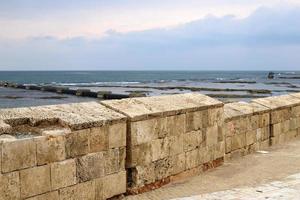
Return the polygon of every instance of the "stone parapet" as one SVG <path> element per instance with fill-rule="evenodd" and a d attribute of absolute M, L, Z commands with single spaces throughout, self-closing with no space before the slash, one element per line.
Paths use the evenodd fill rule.
<path fill-rule="evenodd" d="M 256 99 L 249 103 L 243 102 L 224 104 L 207 96 L 195 93 L 153 97 L 146 97 L 107 101 L 24 108 L 8 109 L 0 109 L 0 199 L 28 199 L 32 200 L 47 199 L 107 199 L 124 194 L 136 194 L 157 188 L 172 181 L 198 174 L 206 170 L 221 165 L 224 161 L 248 154 L 292 139 L 300 135 L 300 93 L 260 99 Z"/>
<path fill-rule="evenodd" d="M 193 170 L 198 172 L 210 167 L 220 164 L 223 160 L 225 143 L 222 130 L 223 120 L 223 103 L 201 94 L 193 93 L 189 94 L 130 99 L 107 101 L 103 101 L 102 104 L 114 110 L 124 114 L 128 117 L 127 131 L 127 155 L 126 166 L 128 173 L 128 193 L 134 193 L 143 192 L 160 186 L 169 182 L 171 177 Z"/>
<path fill-rule="evenodd" d="M 300 134 L 300 96 L 298 92 L 294 94 L 284 95 L 253 100 L 252 102 L 262 105 L 271 109 L 270 116 L 270 131 L 271 135 L 270 140 L 271 145 L 278 144 L 285 142 L 294 138 Z"/>
<path fill-rule="evenodd" d="M 265 148 L 269 146 L 270 130 L 270 113 L 271 109 L 256 103 L 237 102 L 235 103 L 229 103 L 224 106 L 225 118 L 224 123 L 225 147 L 226 159 L 229 159 L 242 156 L 247 154 L 252 153 L 260 149 Z"/>
<path fill-rule="evenodd" d="M 0 142 L 1 157 L 0 174 L 0 199 L 101 199 L 106 199 L 126 192 L 126 174 L 125 167 L 126 145 L 126 117 L 97 103 L 86 103 L 13 109 L 6 109 L 0 110 L 1 129 Z"/>

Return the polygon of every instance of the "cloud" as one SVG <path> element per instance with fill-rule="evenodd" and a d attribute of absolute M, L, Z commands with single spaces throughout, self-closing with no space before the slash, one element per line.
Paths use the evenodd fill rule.
<path fill-rule="evenodd" d="M 262 7 L 248 17 L 243 19 L 232 16 L 217 17 L 209 16 L 203 19 L 166 29 L 156 29 L 126 33 L 121 33 L 112 30 L 107 32 L 105 37 L 100 39 L 92 39 L 81 37 L 66 39 L 58 39 L 54 37 L 37 37 L 19 41 L 2 41 L 0 48 L 0 66 L 4 69 L 92 69 L 104 70 L 115 69 L 150 70 L 160 69 L 195 70 L 222 69 L 239 70 L 256 69 L 263 70 L 289 69 L 294 70 L 299 69 L 300 61 L 298 57 L 300 46 L 300 7 L 288 7 L 272 8 Z"/>

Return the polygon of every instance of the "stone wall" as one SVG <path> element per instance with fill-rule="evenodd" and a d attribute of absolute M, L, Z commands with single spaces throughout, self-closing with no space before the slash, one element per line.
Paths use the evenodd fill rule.
<path fill-rule="evenodd" d="M 297 94 L 285 95 L 254 100 L 252 101 L 267 107 L 271 109 L 270 118 L 270 123 L 271 135 L 270 139 L 271 145 L 279 144 L 290 140 L 294 138 L 300 134 L 300 95 L 298 92 Z"/>
<path fill-rule="evenodd" d="M 144 98 L 136 98 L 120 100 L 49 106 L 0 110 L 0 199 L 101 199 L 107 199 L 127 193 L 134 194 L 157 188 L 176 179 L 198 174 L 208 169 L 219 166 L 224 160 L 239 157 L 276 144 L 282 143 L 300 135 L 300 93 L 253 100 L 249 103 L 241 102 L 224 104 L 207 96 L 195 93 Z"/>
<path fill-rule="evenodd" d="M 80 104 L 75 104 L 43 107 L 1 110 L 0 114 L 1 124 L 0 148 L 1 150 L 0 199 L 28 199 L 33 200 L 44 199 L 67 199 L 106 199 L 126 192 L 126 173 L 125 169 L 126 141 L 126 118 L 122 115 L 106 108 L 97 103 L 84 103 Z"/>
<path fill-rule="evenodd" d="M 189 94 L 132 99 L 105 101 L 101 103 L 127 116 L 128 117 L 127 140 L 127 159 L 126 166 L 128 173 L 128 193 L 138 193 L 153 189 L 169 182 L 175 175 L 190 171 L 199 172 L 211 167 L 217 166 L 223 162 L 225 144 L 222 130 L 223 114 L 223 103 L 209 97 L 199 94 Z"/>
<path fill-rule="evenodd" d="M 225 117 L 224 124 L 225 139 L 226 147 L 225 146 L 226 159 L 234 158 L 249 154 L 261 149 L 268 147 L 270 143 L 270 109 L 259 104 L 255 103 L 238 102 L 236 103 L 229 103 L 224 106 Z"/>

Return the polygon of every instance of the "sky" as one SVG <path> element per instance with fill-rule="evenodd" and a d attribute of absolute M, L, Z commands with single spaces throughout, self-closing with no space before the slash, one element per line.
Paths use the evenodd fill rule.
<path fill-rule="evenodd" d="M 6 1 L 0 0 L 0 70 L 300 70 L 300 0 L 159 0 L 84 0 L 12 0 Z"/>

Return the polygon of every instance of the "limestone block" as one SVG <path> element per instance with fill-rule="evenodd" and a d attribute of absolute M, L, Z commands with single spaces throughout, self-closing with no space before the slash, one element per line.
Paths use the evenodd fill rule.
<path fill-rule="evenodd" d="M 119 162 L 118 166 L 119 164 L 119 168 L 118 172 L 119 171 L 125 170 L 126 156 L 126 147 L 120 147 L 119 150 Z"/>
<path fill-rule="evenodd" d="M 67 187 L 59 190 L 60 200 L 84 200 L 94 200 L 95 198 L 95 185 L 94 181 L 89 181 L 83 183 L 77 184 L 73 186 Z"/>
<path fill-rule="evenodd" d="M 224 127 L 222 126 L 218 126 L 218 142 L 220 142 L 224 141 L 225 136 L 224 133 Z"/>
<path fill-rule="evenodd" d="M 260 142 L 261 141 L 263 140 L 262 132 L 262 128 L 258 128 L 256 131 L 256 141 Z"/>
<path fill-rule="evenodd" d="M 133 122 L 132 121 L 130 130 L 131 136 L 131 145 L 139 145 L 145 143 L 151 142 L 153 140 L 158 139 L 158 136 L 161 128 L 160 125 L 159 120 L 155 118 L 153 118 L 153 119 L 141 121 Z"/>
<path fill-rule="evenodd" d="M 292 117 L 296 118 L 294 117 L 300 117 L 300 106 L 294 106 L 296 107 L 292 107 L 292 112 L 291 110 L 292 114 Z"/>
<path fill-rule="evenodd" d="M 248 131 L 246 134 L 246 145 L 248 146 L 255 143 L 256 142 L 256 138 L 257 134 L 256 130 L 251 130 L 253 131 Z"/>
<path fill-rule="evenodd" d="M 250 117 L 251 129 L 250 130 L 255 130 L 259 128 L 259 126 L 260 116 L 258 115 L 254 115 Z M 248 131 L 249 129 L 250 128 L 247 129 Z"/>
<path fill-rule="evenodd" d="M 126 192 L 126 171 L 121 171 L 121 172 L 107 176 L 104 177 L 100 179 L 96 179 L 95 182 L 95 186 L 96 200 L 102 200 L 106 199 L 122 194 Z"/>
<path fill-rule="evenodd" d="M 18 171 L 16 172 L 9 173 L 5 174 L 1 174 L 0 172 L 0 199 L 3 200 L 11 200 L 20 199 L 20 184 L 19 173 Z"/>
<path fill-rule="evenodd" d="M 237 131 L 235 131 L 236 129 L 236 120 L 234 121 L 230 121 L 226 123 L 224 123 L 224 135 L 227 136 L 231 136 L 235 134 L 236 134 Z"/>
<path fill-rule="evenodd" d="M 103 127 L 99 127 L 91 128 L 90 137 L 90 152 L 98 152 L 103 151 L 108 149 L 108 138 L 109 140 L 108 133 L 108 126 L 101 126 Z"/>
<path fill-rule="evenodd" d="M 99 152 L 97 153 L 92 153 L 81 157 L 76 159 L 76 166 L 77 170 L 76 171 L 77 177 L 79 182 L 84 182 L 97 178 L 103 177 L 105 174 L 105 158 L 103 152 Z"/>
<path fill-rule="evenodd" d="M 132 147 L 127 155 L 127 157 L 126 166 L 129 167 L 139 165 L 146 165 L 152 162 L 153 159 L 152 158 L 151 143 L 144 143 L 137 146 Z"/>
<path fill-rule="evenodd" d="M 188 132 L 198 130 L 204 127 L 207 127 L 208 125 L 208 111 L 206 110 L 202 111 L 199 111 L 186 113 L 186 131 Z"/>
<path fill-rule="evenodd" d="M 51 166 L 51 186 L 52 190 L 54 190 L 65 187 L 70 186 L 76 184 L 76 165 L 75 160 L 71 159 L 60 162 L 52 163 Z"/>
<path fill-rule="evenodd" d="M 55 191 L 51 192 L 40 195 L 30 198 L 26 199 L 27 200 L 58 200 L 59 198 L 59 196 L 58 191 Z"/>
<path fill-rule="evenodd" d="M 126 123 L 124 122 L 122 123 L 114 124 L 109 126 L 109 148 L 113 148 L 124 147 L 126 146 L 126 128 L 127 130 Z"/>
<path fill-rule="evenodd" d="M 33 139 L 19 139 L 21 140 L 15 139 L 17 140 L 7 141 L 3 142 L 2 147 L 2 172 L 8 172 L 12 171 L 26 168 L 31 167 L 36 165 L 36 147 L 35 143 Z"/>
<path fill-rule="evenodd" d="M 231 152 L 232 138 L 233 137 L 226 137 L 225 142 L 225 152 L 227 153 Z"/>
<path fill-rule="evenodd" d="M 208 146 L 212 146 L 218 143 L 218 139 L 219 133 L 218 134 L 219 130 L 219 128 L 216 124 L 215 126 L 209 127 L 206 129 L 206 145 Z"/>
<path fill-rule="evenodd" d="M 259 115 L 259 128 L 265 127 L 269 125 L 270 123 L 270 113 L 262 113 L 264 114 Z"/>
<path fill-rule="evenodd" d="M 271 131 L 269 126 L 265 127 L 261 129 L 262 133 L 262 140 L 266 140 L 270 138 L 271 134 Z"/>
<path fill-rule="evenodd" d="M 274 124 L 282 122 L 290 119 L 291 117 L 291 109 L 289 108 L 284 108 L 286 109 L 276 110 L 271 112 L 271 124 Z"/>
<path fill-rule="evenodd" d="M 169 139 L 170 152 L 170 156 L 171 156 L 183 153 L 184 151 L 184 139 L 186 136 L 185 134 L 181 134 L 181 135 L 169 137 L 168 139 Z"/>
<path fill-rule="evenodd" d="M 232 150 L 234 150 L 239 149 L 245 147 L 246 143 L 246 134 L 244 133 L 239 133 L 241 134 L 237 134 L 232 137 Z"/>
<path fill-rule="evenodd" d="M 162 180 L 164 178 L 169 177 L 172 173 L 173 170 L 172 161 L 170 157 L 168 157 L 154 162 L 154 166 L 155 180 Z"/>
<path fill-rule="evenodd" d="M 216 160 L 216 159 L 224 157 L 225 151 L 225 141 L 221 141 L 223 142 L 220 142 L 214 146 L 214 150 L 213 153 L 214 153 L 213 157 L 215 157 L 212 159 Z"/>
<path fill-rule="evenodd" d="M 205 146 L 207 147 L 203 147 L 199 148 L 199 164 L 207 163 L 208 162 L 213 160 L 213 152 L 211 147 Z"/>
<path fill-rule="evenodd" d="M 299 128 L 300 128 L 300 124 L 298 122 L 300 121 L 299 118 L 292 118 L 290 121 L 290 130 L 295 130 Z"/>
<path fill-rule="evenodd" d="M 128 183 L 130 187 L 137 187 L 142 186 L 155 182 L 155 173 L 154 169 L 155 169 L 154 163 L 150 163 L 149 165 L 141 166 L 136 166 L 136 167 L 129 170 L 130 172 L 129 176 L 129 180 L 133 180 Z"/>
<path fill-rule="evenodd" d="M 239 119 L 238 122 L 239 124 L 238 128 L 238 132 L 236 133 L 239 133 L 244 132 L 248 130 L 252 130 L 256 128 L 257 128 L 258 124 L 258 118 L 256 114 L 255 116 L 249 117 L 244 117 Z"/>
<path fill-rule="evenodd" d="M 51 190 L 50 168 L 50 166 L 49 165 L 45 165 L 45 166 L 36 167 L 27 169 L 20 171 L 21 192 L 21 197 L 23 198 L 30 197 L 48 192 Z"/>
<path fill-rule="evenodd" d="M 187 132 L 184 136 L 184 151 L 187 152 L 195 149 L 199 147 L 203 141 L 202 131 L 200 130 L 196 131 L 192 131 L 188 133 Z"/>
<path fill-rule="evenodd" d="M 105 173 L 106 175 L 118 172 L 119 170 L 119 159 L 120 161 L 119 154 L 119 149 L 111 149 L 106 152 L 105 153 Z M 97 168 L 95 168 L 95 175 L 96 175 L 100 172 L 97 172 Z M 98 166 L 100 167 L 100 160 Z M 98 175 L 97 177 L 99 177 Z M 98 163 L 98 160 L 97 161 Z"/>
<path fill-rule="evenodd" d="M 282 123 L 279 123 L 271 125 L 272 133 L 271 132 L 272 136 L 273 137 L 278 137 L 281 133 L 282 135 Z"/>
<path fill-rule="evenodd" d="M 186 153 L 186 169 L 191 169 L 197 167 L 199 164 L 199 149 L 194 149 L 194 150 L 187 152 Z"/>
<path fill-rule="evenodd" d="M 171 157 L 173 165 L 173 170 L 171 174 L 174 175 L 178 174 L 186 170 L 186 158 L 185 153 L 182 153 Z M 197 159 L 199 159 L 198 157 Z"/>
<path fill-rule="evenodd" d="M 66 135 L 66 148 L 67 158 L 72 158 L 78 156 L 84 155 L 88 153 L 89 151 L 89 143 L 90 129 L 86 129 L 84 130 L 76 131 Z"/>
<path fill-rule="evenodd" d="M 216 108 L 208 109 L 208 126 L 221 125 L 223 123 L 224 119 L 224 109 L 223 107 L 220 107 Z"/>
<path fill-rule="evenodd" d="M 155 161 L 166 157 L 170 155 L 170 146 L 169 139 L 167 138 L 163 139 L 158 139 L 151 142 L 151 147 L 152 161 Z"/>
<path fill-rule="evenodd" d="M 176 136 L 182 134 L 184 134 L 186 131 L 186 114 L 181 114 L 179 115 L 171 116 L 167 118 L 167 126 L 168 136 Z"/>
<path fill-rule="evenodd" d="M 287 121 L 282 122 L 282 133 L 285 133 L 290 131 L 290 124 L 291 124 L 290 120 L 285 120 Z"/>
<path fill-rule="evenodd" d="M 65 147 L 65 139 L 64 135 L 50 135 L 48 136 L 43 136 L 36 139 L 37 151 L 37 164 L 40 165 L 63 160 L 66 158 Z"/>
<path fill-rule="evenodd" d="M 298 132 L 297 131 L 296 129 L 288 132 L 287 132 L 285 137 L 286 139 L 286 141 L 290 141 L 294 139 L 296 137 L 297 137 Z"/>

